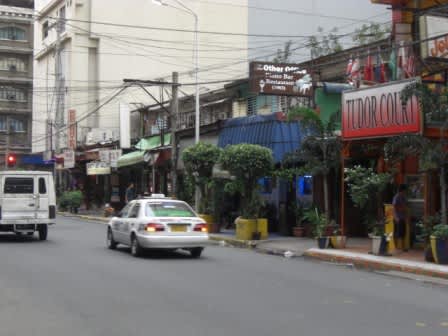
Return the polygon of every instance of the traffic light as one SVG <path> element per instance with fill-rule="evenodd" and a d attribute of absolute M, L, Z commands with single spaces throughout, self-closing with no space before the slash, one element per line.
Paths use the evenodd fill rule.
<path fill-rule="evenodd" d="M 10 167 L 14 167 L 16 165 L 17 159 L 15 155 L 13 154 L 8 154 L 7 159 L 7 166 Z"/>

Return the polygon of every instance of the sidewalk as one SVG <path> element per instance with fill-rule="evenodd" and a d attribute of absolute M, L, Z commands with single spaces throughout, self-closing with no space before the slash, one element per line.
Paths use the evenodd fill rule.
<path fill-rule="evenodd" d="M 252 241 L 236 240 L 234 231 L 223 231 L 219 233 L 210 233 L 209 238 L 223 246 L 227 245 L 242 248 L 249 248 L 261 253 L 283 256 L 288 258 L 295 257 L 305 257 L 310 259 L 343 264 L 349 264 L 359 268 L 378 271 L 397 272 L 407 273 L 421 276 L 441 278 L 448 280 L 448 265 L 439 265 L 424 261 L 423 251 L 412 250 L 408 252 L 399 252 L 392 257 L 386 256 L 377 256 L 369 254 L 370 248 L 370 240 L 367 238 L 347 238 L 347 249 L 317 249 L 315 239 L 278 236 L 271 233 L 268 240 Z M 109 221 L 109 218 L 103 217 L 97 213 L 84 213 L 75 214 L 64 212 L 57 213 L 62 216 L 77 217 L 89 220 L 99 221 L 105 223 Z"/>

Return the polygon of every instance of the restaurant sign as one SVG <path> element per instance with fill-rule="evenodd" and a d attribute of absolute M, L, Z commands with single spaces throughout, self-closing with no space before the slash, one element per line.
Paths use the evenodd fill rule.
<path fill-rule="evenodd" d="M 111 174 L 111 168 L 109 163 L 101 162 L 97 161 L 95 162 L 90 162 L 86 164 L 87 175 L 107 175 Z"/>
<path fill-rule="evenodd" d="M 285 96 L 312 96 L 312 79 L 310 74 L 304 69 L 295 64 L 276 63 L 264 62 L 250 62 L 250 91 L 254 93 L 263 94 Z"/>
<path fill-rule="evenodd" d="M 400 94 L 404 87 L 416 80 L 411 79 L 390 84 L 380 85 L 365 89 L 347 91 L 343 92 L 342 101 L 342 138 L 347 140 L 354 139 L 384 137 L 407 133 L 420 133 L 422 129 L 422 120 L 420 107 L 417 97 L 414 96 L 405 102 L 401 101 Z"/>

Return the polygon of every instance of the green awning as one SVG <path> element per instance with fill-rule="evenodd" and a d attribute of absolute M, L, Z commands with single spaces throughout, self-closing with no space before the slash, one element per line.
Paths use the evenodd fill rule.
<path fill-rule="evenodd" d="M 144 162 L 144 151 L 135 151 L 123 155 L 119 157 L 117 164 L 118 168 L 126 166 L 133 165 L 139 163 Z"/>
<path fill-rule="evenodd" d="M 139 141 L 134 147 L 142 151 L 146 151 L 154 149 L 161 146 L 161 137 L 162 136 L 158 135 L 157 136 L 153 136 L 148 138 L 144 138 Z M 171 141 L 171 135 L 171 133 L 164 134 L 164 146 L 170 145 Z"/>

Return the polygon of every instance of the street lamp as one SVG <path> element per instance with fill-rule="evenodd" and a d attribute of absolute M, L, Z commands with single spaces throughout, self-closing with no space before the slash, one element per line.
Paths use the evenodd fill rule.
<path fill-rule="evenodd" d="M 195 141 L 196 145 L 199 141 L 200 135 L 200 108 L 199 93 L 198 72 L 199 68 L 198 51 L 198 15 L 192 10 L 188 7 L 180 0 L 171 0 L 176 3 L 182 7 L 178 7 L 170 5 L 163 0 L 152 0 L 153 3 L 162 6 L 168 6 L 182 11 L 191 14 L 194 18 L 195 22 L 195 26 L 194 31 L 195 32 L 194 39 L 194 58 L 195 88 Z"/>

